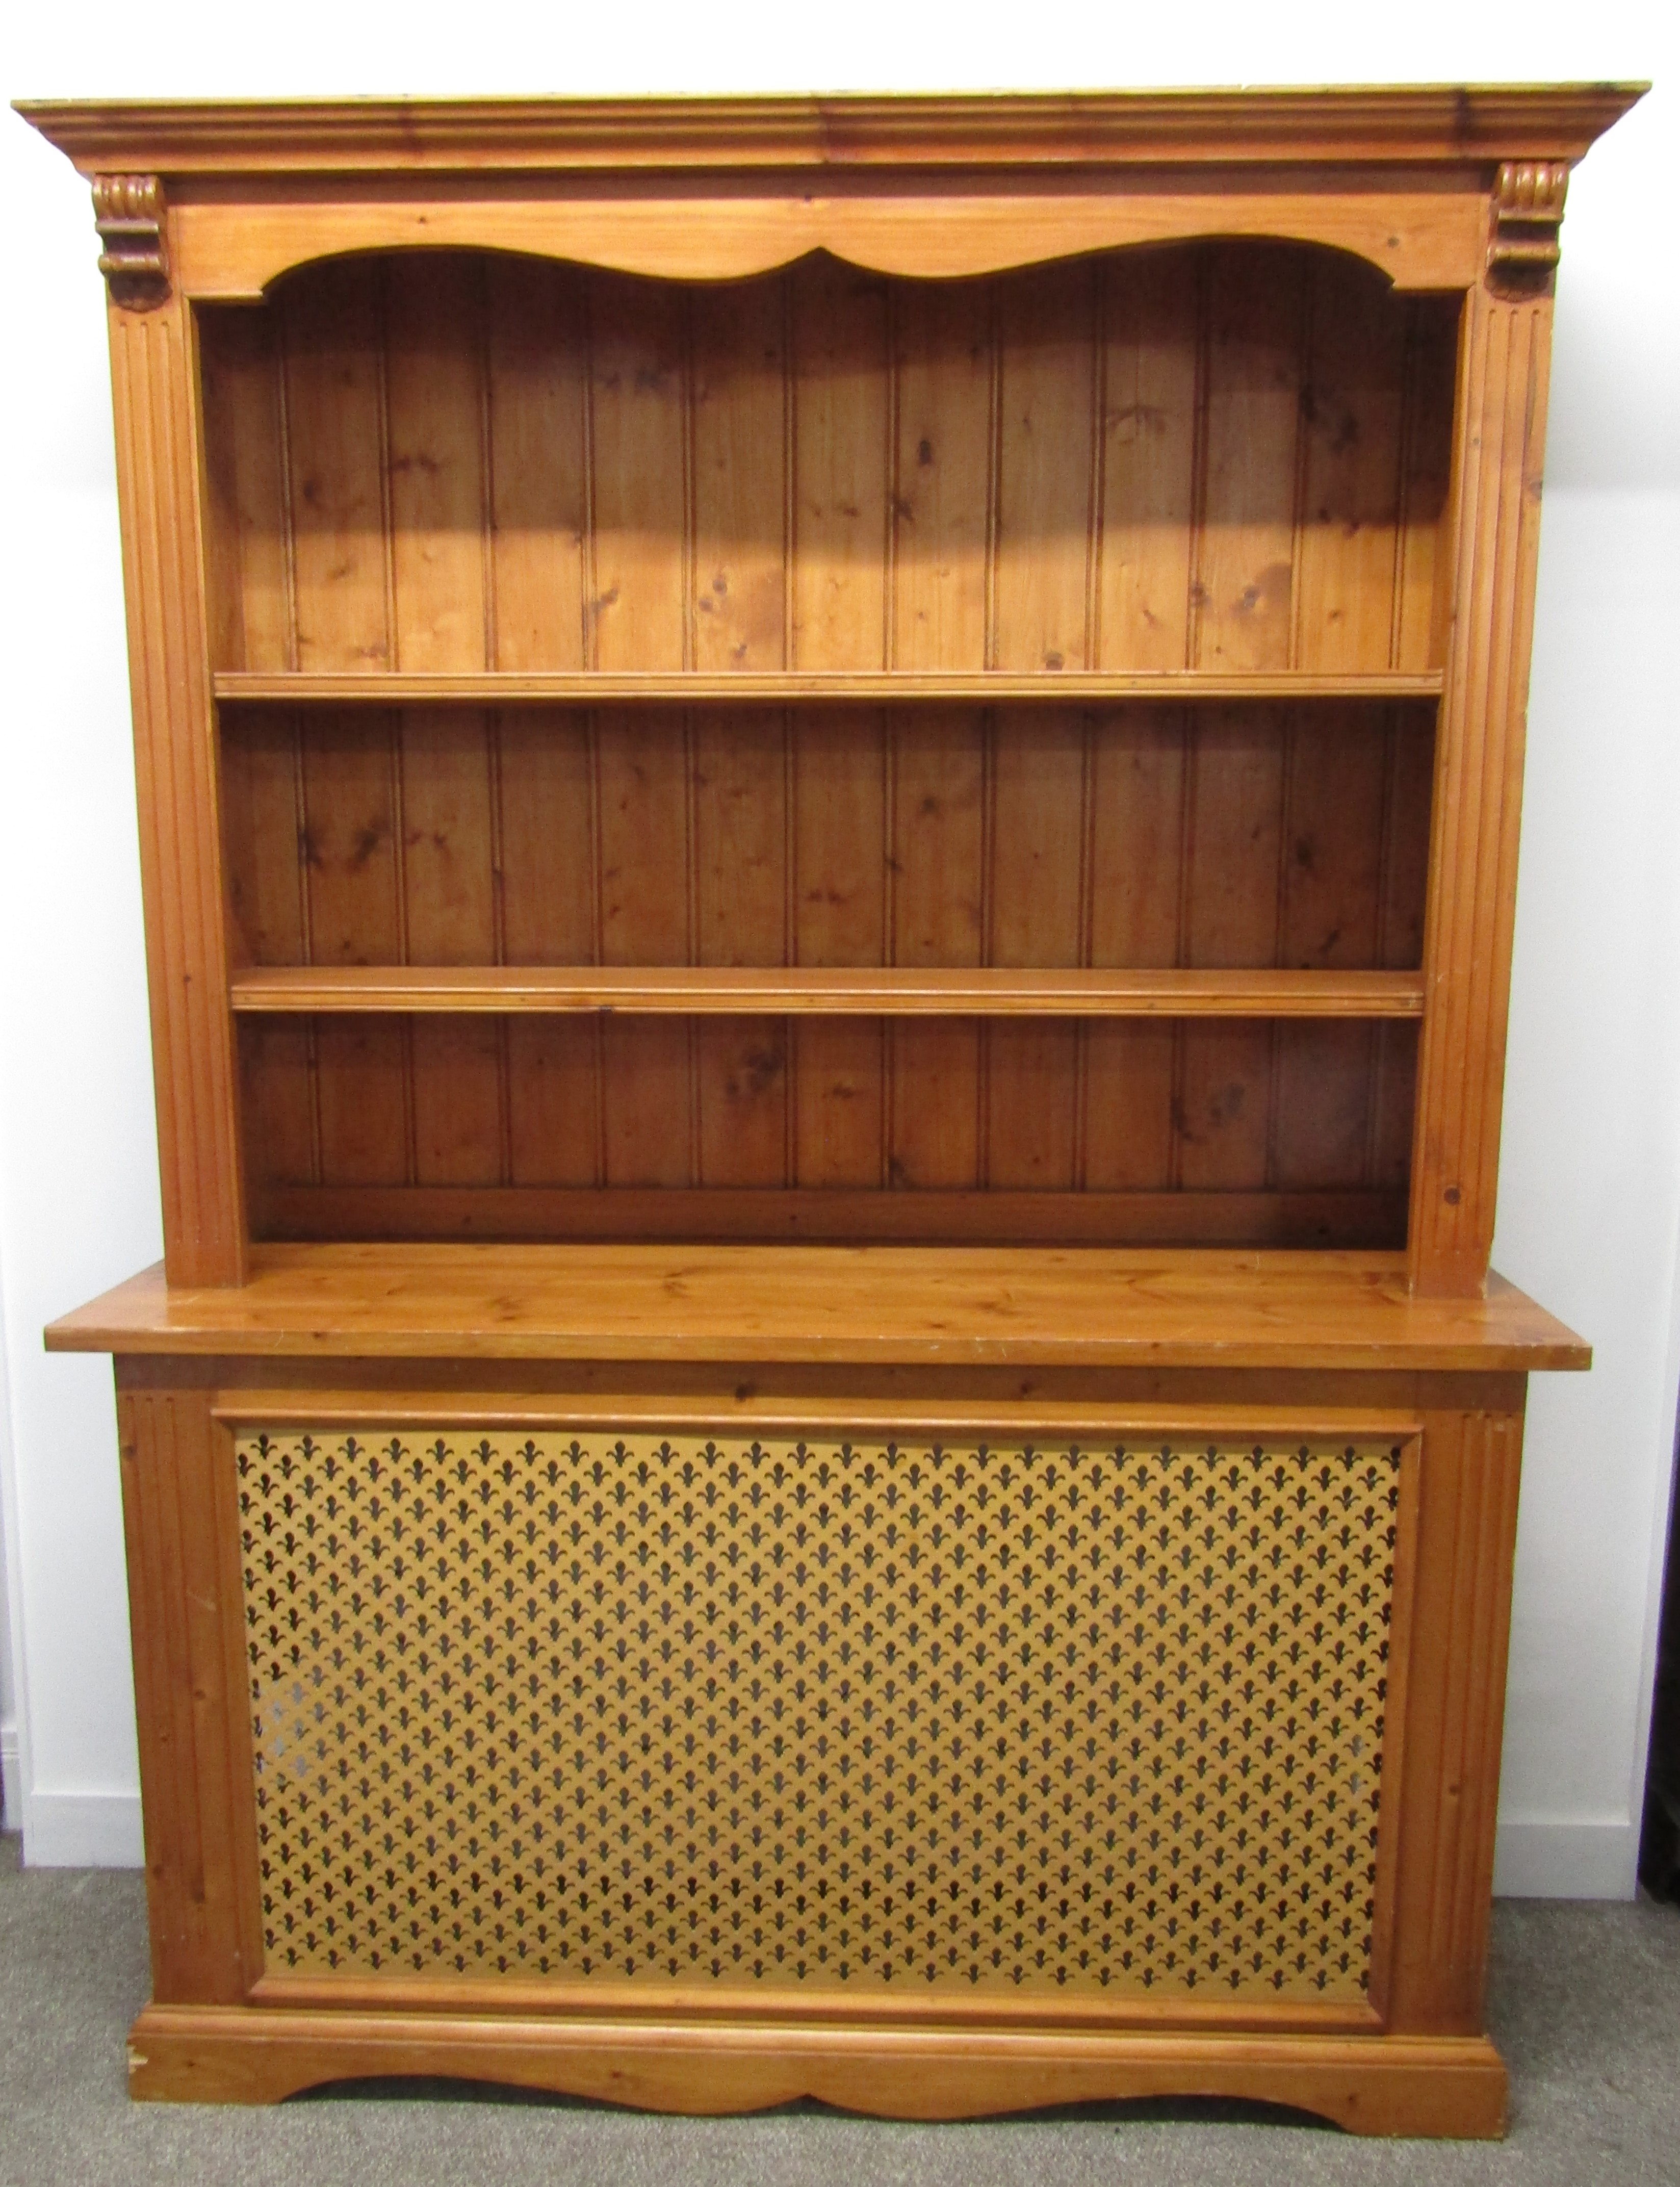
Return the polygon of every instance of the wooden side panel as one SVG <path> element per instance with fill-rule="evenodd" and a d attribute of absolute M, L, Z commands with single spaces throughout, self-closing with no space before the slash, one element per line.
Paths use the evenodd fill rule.
<path fill-rule="evenodd" d="M 588 621 L 585 610 L 585 423 L 589 367 L 587 300 L 584 278 L 572 269 L 528 261 L 492 257 L 484 263 L 485 368 L 487 394 L 493 666 L 502 671 L 579 670 L 587 665 Z"/>
<path fill-rule="evenodd" d="M 807 668 L 879 669 L 886 665 L 891 441 L 890 291 L 886 284 L 831 258 L 811 258 L 789 274 L 794 464 L 791 609 L 788 665 Z"/>
<path fill-rule="evenodd" d="M 1431 882 L 1424 957 L 1430 1001 L 1421 1043 L 1418 1119 L 1408 1242 L 1413 1287 L 1427 1296 L 1478 1296 L 1485 1285 L 1493 1228 L 1552 311 L 1549 297 L 1505 302 L 1478 290 L 1468 303 L 1460 382 L 1461 450 L 1455 504 L 1456 551 L 1451 643 L 1437 739 Z"/>
<path fill-rule="evenodd" d="M 175 297 L 155 311 L 133 314 L 112 304 L 109 319 L 143 884 L 166 1267 L 171 1283 L 214 1286 L 243 1280 L 246 1236 L 234 1044 L 227 1000 L 228 965 L 217 752 L 209 683 L 205 571 L 199 543 L 199 463 L 193 329 L 186 306 Z"/>
<path fill-rule="evenodd" d="M 240 2003 L 262 1969 L 255 1918 L 256 1852 L 249 1718 L 244 1704 L 243 1599 L 238 1556 L 239 1517 L 230 1464 L 218 1465 L 217 1436 L 205 1391 L 160 1390 L 123 1394 L 119 1400 L 120 1445 L 135 1676 L 154 1997 L 158 2003 Z"/>
<path fill-rule="evenodd" d="M 1390 1984 L 1390 2026 L 1396 2031 L 1475 2032 L 1482 2025 L 1522 1431 L 1521 1413 L 1472 1411 L 1425 1414 L 1424 1468 L 1407 1684 L 1396 1937 Z"/>
<path fill-rule="evenodd" d="M 394 667 L 386 464 L 386 412 L 381 280 L 351 261 L 316 268 L 283 290 L 285 405 L 295 603 L 295 660 L 303 672 L 373 672 Z"/>

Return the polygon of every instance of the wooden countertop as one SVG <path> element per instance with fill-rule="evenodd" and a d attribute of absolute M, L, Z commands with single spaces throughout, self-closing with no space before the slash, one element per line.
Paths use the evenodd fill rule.
<path fill-rule="evenodd" d="M 1400 1255 L 949 1247 L 616 1245 L 272 1245 L 254 1249 L 251 1279 L 239 1290 L 169 1290 L 156 1266 L 50 1325 L 49 1350 L 166 1354 L 630 1360 L 1278 1368 L 1503 1371 L 1589 1367 L 1590 1347 L 1498 1275 L 1481 1301 L 1409 1298 Z"/>

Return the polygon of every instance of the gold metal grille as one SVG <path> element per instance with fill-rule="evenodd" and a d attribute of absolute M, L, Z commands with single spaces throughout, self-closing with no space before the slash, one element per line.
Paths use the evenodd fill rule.
<path fill-rule="evenodd" d="M 1400 1448 L 1391 1441 L 1197 1439 L 1049 1447 L 846 1440 L 379 1431 L 243 1432 L 237 1440 L 266 1960 L 269 1972 L 543 1977 L 650 1988 L 762 1987 L 814 1992 L 1226 1995 L 1357 2000 L 1368 1980 Z"/>

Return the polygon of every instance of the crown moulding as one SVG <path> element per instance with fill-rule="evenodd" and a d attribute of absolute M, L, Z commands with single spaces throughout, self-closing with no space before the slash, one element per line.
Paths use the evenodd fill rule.
<path fill-rule="evenodd" d="M 1554 87 L 1440 87 L 1003 95 L 799 97 L 728 99 L 549 100 L 20 101 L 17 110 L 86 173 L 199 176 L 368 171 L 595 171 L 836 167 L 1123 166 L 1141 165 L 1570 163 L 1641 96 L 1644 85 L 1609 83 Z"/>

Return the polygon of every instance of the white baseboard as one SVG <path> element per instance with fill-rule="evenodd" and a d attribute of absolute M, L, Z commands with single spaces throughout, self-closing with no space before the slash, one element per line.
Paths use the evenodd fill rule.
<path fill-rule="evenodd" d="M 19 1738 L 15 1722 L 0 1725 L 0 1830 L 13 1832 L 22 1829 L 21 1767 Z"/>
<path fill-rule="evenodd" d="M 1493 1892 L 1498 1897 L 1629 1900 L 1635 1895 L 1639 1825 L 1624 1817 L 1582 1821 L 1514 1818 L 1499 1822 L 1497 1836 Z"/>
<path fill-rule="evenodd" d="M 65 1793 L 36 1791 L 30 1800 L 23 1851 L 25 1867 L 139 1868 L 144 1864 L 140 1801 L 138 1793 Z"/>
<path fill-rule="evenodd" d="M 1497 1837 L 1494 1891 L 1500 1897 L 1627 1900 L 1634 1895 L 1638 1828 L 1624 1818 L 1586 1822 L 1516 1818 L 1500 1824 Z M 32 1800 L 24 1854 L 27 1865 L 137 1868 L 144 1865 L 140 1805 L 137 1793 L 37 1793 Z M 5 1773 L 5 1829 L 20 1828 L 19 1760 L 15 1732 L 8 1727 L 0 1734 L 0 1766 Z"/>

